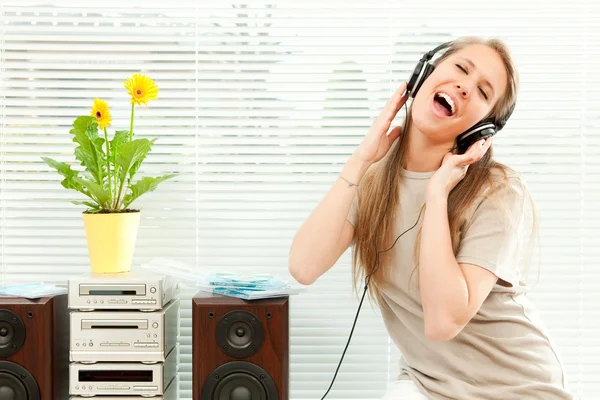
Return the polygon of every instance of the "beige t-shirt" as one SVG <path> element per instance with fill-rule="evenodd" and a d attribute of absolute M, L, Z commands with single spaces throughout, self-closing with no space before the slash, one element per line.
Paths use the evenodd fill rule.
<path fill-rule="evenodd" d="M 494 196 L 481 196 L 470 211 L 468 222 L 457 258 L 457 262 L 474 264 L 493 272 L 499 279 L 475 316 L 455 338 L 444 342 L 433 342 L 424 335 L 423 311 L 416 273 L 408 285 L 409 276 L 414 267 L 413 250 L 417 233 L 423 219 L 422 214 L 418 225 L 399 239 L 395 246 L 392 278 L 381 286 L 383 300 L 390 307 L 381 309 L 388 332 L 402 353 L 399 379 L 412 379 L 430 399 L 482 400 L 489 399 L 515 400 L 536 399 L 550 400 L 559 399 L 573 399 L 565 387 L 567 383 L 562 364 L 532 304 L 526 296 L 527 288 L 521 281 L 522 242 L 527 242 L 528 237 L 523 238 L 523 223 L 512 225 L 506 222 L 498 208 L 499 200 L 522 222 L 523 200 L 504 185 L 496 184 L 497 190 Z M 396 236 L 415 224 L 424 201 L 426 185 L 433 172 L 417 172 L 402 170 L 404 178 L 400 188 L 400 208 L 395 225 Z M 349 211 L 348 220 L 356 227 L 357 195 Z M 518 192 L 518 187 L 508 184 Z M 519 177 L 511 176 L 510 182 Z"/>

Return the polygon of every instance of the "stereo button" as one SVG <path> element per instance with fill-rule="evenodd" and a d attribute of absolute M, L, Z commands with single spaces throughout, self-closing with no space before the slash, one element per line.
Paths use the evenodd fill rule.
<path fill-rule="evenodd" d="M 159 347 L 159 344 L 155 342 L 136 342 L 135 344 L 134 342 L 134 347 Z"/>
<path fill-rule="evenodd" d="M 158 387 L 156 386 L 134 386 L 133 389 L 139 391 L 157 391 L 158 389 Z"/>
<path fill-rule="evenodd" d="M 100 390 L 128 390 L 131 388 L 128 386 L 98 386 L 97 389 Z"/>
<path fill-rule="evenodd" d="M 149 304 L 150 301 L 148 300 L 143 300 L 135 299 L 137 300 L 132 300 L 132 304 Z"/>

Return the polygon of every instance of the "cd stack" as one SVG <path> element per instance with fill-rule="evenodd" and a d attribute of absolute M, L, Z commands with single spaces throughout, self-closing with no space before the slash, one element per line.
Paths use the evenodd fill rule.
<path fill-rule="evenodd" d="M 178 286 L 172 277 L 147 273 L 130 273 L 114 275 L 95 275 L 69 280 L 68 302 L 70 311 L 70 388 L 71 399 L 80 399 L 100 395 L 102 400 L 132 399 L 151 396 L 153 400 L 178 400 L 178 339 L 179 313 Z"/>

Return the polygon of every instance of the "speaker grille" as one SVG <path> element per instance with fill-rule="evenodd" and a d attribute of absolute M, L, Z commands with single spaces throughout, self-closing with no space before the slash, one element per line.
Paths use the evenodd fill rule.
<path fill-rule="evenodd" d="M 6 361 L 0 361 L 0 400 L 40 400 L 40 394 L 38 386 L 34 379 L 28 371 L 17 364 Z"/>
<path fill-rule="evenodd" d="M 21 349 L 25 341 L 26 331 L 24 324 L 20 317 L 12 311 L 5 309 L 0 309 L 0 357 L 5 358 L 10 357 Z"/>
<path fill-rule="evenodd" d="M 202 400 L 278 400 L 278 394 L 274 381 L 265 370 L 254 364 L 242 361 L 234 361 L 220 366 L 212 372 L 205 384 L 202 393 Z"/>
<path fill-rule="evenodd" d="M 218 345 L 224 353 L 231 357 L 240 358 L 248 357 L 255 353 L 261 346 L 264 338 L 264 330 L 261 321 L 253 313 L 243 310 L 236 310 L 228 313 L 222 317 L 216 328 L 216 336 Z"/>

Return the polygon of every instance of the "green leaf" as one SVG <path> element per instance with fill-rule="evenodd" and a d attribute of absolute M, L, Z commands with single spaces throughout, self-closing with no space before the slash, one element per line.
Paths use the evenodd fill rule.
<path fill-rule="evenodd" d="M 72 189 L 77 190 L 83 193 L 83 187 L 74 181 L 73 178 L 78 176 L 78 171 L 71 169 L 70 165 L 55 160 L 47 157 L 41 157 L 43 161 L 47 163 L 51 167 L 56 169 L 59 174 L 65 177 L 65 179 L 61 183 L 62 186 L 68 189 Z"/>
<path fill-rule="evenodd" d="M 92 125 L 96 125 L 96 138 L 97 136 L 97 122 L 95 117 L 89 116 L 80 116 L 75 119 L 72 125 L 74 129 L 71 129 L 70 133 L 74 134 L 83 132 L 84 133 L 88 131 L 92 126 Z"/>
<path fill-rule="evenodd" d="M 87 201 L 72 201 L 73 204 L 78 205 L 85 205 L 89 207 L 92 211 L 99 211 L 101 208 L 101 206 L 96 203 L 94 203 Z"/>
<path fill-rule="evenodd" d="M 97 183 L 102 185 L 105 176 L 104 165 L 105 155 L 103 149 L 104 139 L 98 136 L 98 126 L 95 118 L 90 116 L 81 116 L 76 118 L 73 124 L 73 128 L 69 132 L 74 135 L 73 141 L 79 144 L 75 151 L 75 156 L 81 163 L 92 175 Z"/>
<path fill-rule="evenodd" d="M 131 183 L 131 181 L 141 166 L 142 163 L 147 155 L 147 153 L 146 153 L 135 162 L 129 172 L 129 179 L 128 183 Z M 156 138 L 151 140 L 150 141 L 150 147 L 151 149 L 157 139 Z"/>
<path fill-rule="evenodd" d="M 121 182 L 124 182 L 127 176 L 131 179 L 141 164 L 141 163 L 151 149 L 153 142 L 143 138 L 124 143 L 120 147 L 117 157 L 116 164 L 120 167 L 119 176 Z"/>
<path fill-rule="evenodd" d="M 116 161 L 116 156 L 121 145 L 129 140 L 129 130 L 120 130 L 115 132 L 114 136 L 109 145 L 110 147 L 110 160 L 113 165 Z"/>
<path fill-rule="evenodd" d="M 87 189 L 92 196 L 93 199 L 96 200 L 99 205 L 104 206 L 110 201 L 110 197 L 108 192 L 103 188 L 103 186 L 96 183 L 92 181 L 79 178 L 75 176 L 74 181 L 78 183 Z"/>
<path fill-rule="evenodd" d="M 158 185 L 164 181 L 173 177 L 178 174 L 169 174 L 161 176 L 155 178 L 153 177 L 145 177 L 138 181 L 130 187 L 131 191 L 130 193 L 127 193 L 124 199 L 123 207 L 126 208 L 138 198 L 145 193 L 150 192 L 155 190 Z"/>
<path fill-rule="evenodd" d="M 65 179 L 61 182 L 62 186 L 68 189 L 76 190 L 95 201 L 97 201 L 84 186 L 79 182 L 81 179 L 78 175 L 80 171 L 73 170 L 67 163 L 59 162 L 47 157 L 41 157 L 48 165 L 56 169 Z M 101 207 L 97 204 L 93 203 L 86 204 L 86 202 L 82 203 L 87 205 L 92 204 L 96 208 Z M 77 204 L 82 202 L 73 202 Z"/>

